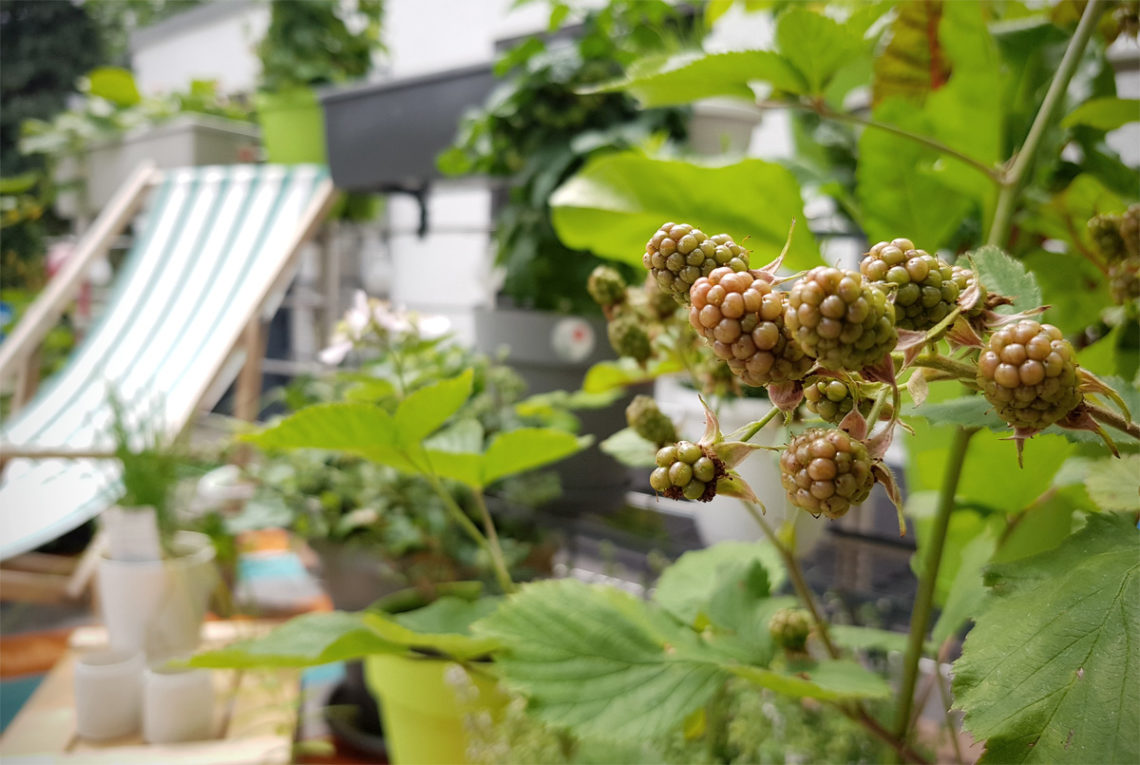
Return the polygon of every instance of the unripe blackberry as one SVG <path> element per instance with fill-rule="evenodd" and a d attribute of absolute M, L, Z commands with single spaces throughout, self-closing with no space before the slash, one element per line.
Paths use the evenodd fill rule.
<path fill-rule="evenodd" d="M 1119 228 L 1119 233 L 1124 245 L 1126 257 L 1140 260 L 1140 204 L 1132 204 L 1121 217 Z"/>
<path fill-rule="evenodd" d="M 648 242 L 643 259 L 644 264 L 663 291 L 670 293 L 678 303 L 689 304 L 690 287 L 701 277 L 710 274 L 715 268 L 723 266 L 736 271 L 748 270 L 748 252 L 738 245 L 726 234 L 720 234 L 710 237 L 688 224 L 675 224 L 670 222 L 663 225 Z"/>
<path fill-rule="evenodd" d="M 611 345 L 619 355 L 632 358 L 640 363 L 648 360 L 652 352 L 649 335 L 637 317 L 631 314 L 627 314 L 618 316 L 608 323 L 607 332 Z"/>
<path fill-rule="evenodd" d="M 1111 297 L 1115 303 L 1120 304 L 1135 300 L 1140 299 L 1140 258 L 1130 257 L 1113 262 L 1108 265 L 1109 287 Z"/>
<path fill-rule="evenodd" d="M 759 386 L 802 379 L 814 362 L 792 340 L 783 319 L 786 294 L 775 290 L 767 279 L 750 271 L 735 272 L 722 266 L 696 282 L 691 290 L 690 323 L 708 341 L 717 357 L 723 360 L 745 384 Z"/>
<path fill-rule="evenodd" d="M 687 441 L 680 441 L 675 444 L 665 446 L 656 453 L 656 466 L 649 477 L 652 488 L 670 498 L 709 501 L 716 495 L 716 481 L 726 474 L 724 463 L 711 452 L 707 451 L 698 444 Z"/>
<path fill-rule="evenodd" d="M 897 344 L 894 310 L 884 291 L 867 281 L 860 273 L 828 267 L 818 267 L 811 270 L 794 285 L 788 294 L 784 316 L 786 324 L 797 344 L 824 368 L 856 371 L 881 361 Z"/>
<path fill-rule="evenodd" d="M 843 430 L 816 428 L 803 432 L 790 441 L 780 458 L 781 479 L 789 500 L 795 505 L 817 516 L 822 514 L 835 520 L 847 513 L 851 506 L 859 504 L 867 498 L 873 486 L 872 460 L 866 446 Z"/>
<path fill-rule="evenodd" d="M 993 333 L 979 355 L 977 380 L 985 396 L 1003 420 L 1019 429 L 1040 430 L 1062 418 L 1082 401 L 1074 351 L 1057 327 L 1031 320 L 1022 320 Z"/>
<path fill-rule="evenodd" d="M 879 242 L 871 248 L 860 264 L 861 272 L 869 281 L 889 292 L 894 289 L 894 304 L 897 327 L 919 331 L 930 329 L 947 316 L 957 304 L 959 288 L 950 265 L 922 250 L 915 249 L 912 242 L 906 239 L 895 239 L 890 242 Z"/>
<path fill-rule="evenodd" d="M 677 301 L 673 299 L 671 293 L 665 291 L 660 288 L 655 279 L 648 277 L 645 282 L 644 287 L 646 304 L 651 314 L 658 320 L 667 320 L 674 316 L 679 309 Z"/>
<path fill-rule="evenodd" d="M 837 425 L 852 411 L 855 400 L 848 386 L 836 379 L 823 379 L 805 385 L 803 390 L 806 407 L 825 421 Z M 865 417 L 869 415 L 874 403 L 870 398 L 862 397 L 858 409 Z M 894 407 L 888 402 L 884 402 L 880 410 L 880 419 L 890 419 Z"/>
<path fill-rule="evenodd" d="M 659 446 L 676 442 L 678 439 L 673 422 L 658 407 L 656 402 L 652 397 L 638 394 L 626 408 L 626 417 L 628 425 L 643 438 Z"/>
<path fill-rule="evenodd" d="M 613 305 L 624 301 L 626 296 L 626 284 L 622 276 L 615 268 L 604 265 L 599 265 L 591 273 L 587 281 L 587 290 L 593 300 L 603 307 Z"/>
<path fill-rule="evenodd" d="M 979 295 L 978 299 L 970 309 L 962 312 L 965 316 L 972 317 L 980 315 L 985 309 L 987 291 L 984 285 L 978 280 L 974 271 L 960 266 L 956 265 L 951 267 L 954 281 L 958 286 L 960 296 L 976 282 L 978 283 Z"/>
<path fill-rule="evenodd" d="M 1097 215 L 1090 219 L 1088 223 L 1089 232 L 1097 249 L 1107 260 L 1112 261 L 1125 256 L 1125 245 L 1121 230 L 1121 216 L 1111 215 Z"/>
<path fill-rule="evenodd" d="M 769 620 L 768 628 L 773 641 L 780 647 L 792 652 L 803 652 L 806 646 L 806 642 L 812 628 L 810 616 L 806 610 L 797 608 L 783 608 L 775 612 Z"/>

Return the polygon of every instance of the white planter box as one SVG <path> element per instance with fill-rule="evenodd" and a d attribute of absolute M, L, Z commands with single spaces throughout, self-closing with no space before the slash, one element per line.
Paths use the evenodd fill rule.
<path fill-rule="evenodd" d="M 89 217 L 97 213 L 138 165 L 147 160 L 154 162 L 158 168 L 169 168 L 223 164 L 254 161 L 259 143 L 259 130 L 255 125 L 204 115 L 180 116 L 162 125 L 132 131 L 121 138 L 95 144 L 81 156 L 61 159 L 55 177 L 58 183 L 84 182 L 82 191 L 61 193 L 56 201 L 56 211 L 65 218 Z"/>
<path fill-rule="evenodd" d="M 728 99 L 710 99 L 695 102 L 689 125 L 689 144 L 692 151 L 703 156 L 735 155 L 740 156 L 748 154 L 754 130 L 761 123 L 761 116 L 758 109 L 736 100 Z"/>

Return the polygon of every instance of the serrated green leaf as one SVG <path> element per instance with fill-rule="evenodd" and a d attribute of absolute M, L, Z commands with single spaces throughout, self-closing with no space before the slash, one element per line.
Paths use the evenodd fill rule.
<path fill-rule="evenodd" d="M 1107 97 L 1088 100 L 1067 115 L 1061 122 L 1062 127 L 1069 128 L 1078 125 L 1085 125 L 1101 130 L 1109 131 L 1133 122 L 1140 121 L 1140 100 Z"/>
<path fill-rule="evenodd" d="M 995 414 L 992 406 L 983 396 L 964 396 L 959 398 L 937 403 L 930 403 L 919 406 L 909 406 L 904 409 L 904 415 L 911 417 L 922 417 L 934 425 L 956 425 L 968 427 L 985 427 L 995 429 L 1007 429 L 1008 425 Z"/>
<path fill-rule="evenodd" d="M 356 402 L 366 402 L 370 403 L 380 401 L 395 394 L 395 386 L 389 380 L 382 378 L 371 378 L 359 380 L 346 390 L 344 396 L 347 401 Z"/>
<path fill-rule="evenodd" d="M 299 616 L 279 626 L 263 637 L 239 642 L 218 650 L 199 653 L 186 661 L 189 666 L 206 668 L 304 667 L 358 659 L 369 654 L 403 652 L 404 647 L 384 639 L 367 627 L 362 614 L 334 611 Z"/>
<path fill-rule="evenodd" d="M 828 661 L 796 663 L 787 673 L 753 666 L 727 666 L 730 672 L 762 687 L 787 695 L 800 698 L 812 698 L 827 701 L 837 701 L 859 698 L 885 698 L 890 695 L 890 687 L 883 679 L 855 662 L 847 660 L 826 660 Z"/>
<path fill-rule="evenodd" d="M 771 591 L 777 591 L 786 579 L 786 572 L 778 552 L 768 543 L 722 542 L 706 549 L 688 552 L 683 555 L 671 566 L 664 571 L 658 581 L 653 597 L 654 601 L 680 621 L 689 625 L 697 625 L 707 614 L 708 605 L 716 591 L 728 580 L 742 580 L 754 563 L 760 562 L 766 570 Z"/>
<path fill-rule="evenodd" d="M 931 639 L 934 644 L 940 646 L 948 638 L 957 633 L 966 622 L 974 616 L 984 594 L 982 570 L 993 554 L 996 546 L 996 540 L 992 534 L 981 533 L 962 548 L 957 572 L 951 585 L 938 619 L 933 628 Z"/>
<path fill-rule="evenodd" d="M 425 468 L 433 472 L 441 478 L 454 480 L 476 489 L 484 488 L 484 484 L 482 479 L 484 462 L 483 455 L 476 453 L 460 453 L 430 449 L 423 449 L 416 453 L 417 462 L 422 462 Z"/>
<path fill-rule="evenodd" d="M 640 436 L 631 428 L 627 427 L 618 431 L 600 443 L 599 447 L 603 453 L 607 454 L 623 464 L 632 467 L 655 467 L 655 456 L 658 449 L 656 445 Z"/>
<path fill-rule="evenodd" d="M 1092 465 L 1084 482 L 1090 497 L 1100 508 L 1111 511 L 1132 512 L 1140 511 L 1140 454 L 1125 454 L 1118 458 L 1106 458 Z"/>
<path fill-rule="evenodd" d="M 592 393 L 604 393 L 621 390 L 631 385 L 652 381 L 658 376 L 683 370 L 679 362 L 671 360 L 650 363 L 648 368 L 643 368 L 631 359 L 625 358 L 616 361 L 601 361 L 590 367 L 582 381 L 583 390 Z"/>
<path fill-rule="evenodd" d="M 417 472 L 415 467 L 393 445 L 396 440 L 396 425 L 391 416 L 378 406 L 362 403 L 328 403 L 306 407 L 258 432 L 245 435 L 242 439 L 267 450 L 317 449 L 349 453 L 408 472 Z"/>
<path fill-rule="evenodd" d="M 488 615 L 498 608 L 502 598 L 490 596 L 473 599 L 450 596 L 443 596 L 421 608 L 391 615 L 391 619 L 410 630 L 423 634 L 445 634 L 468 635 L 474 622 Z"/>
<path fill-rule="evenodd" d="M 632 152 L 606 154 L 591 159 L 580 172 L 568 180 L 551 196 L 552 219 L 560 239 L 572 248 L 592 251 L 602 257 L 640 266 L 646 242 L 664 221 L 686 221 L 710 234 L 725 232 L 752 251 L 753 264 L 757 267 L 774 258 L 783 248 L 792 219 L 805 221 L 799 185 L 790 171 L 777 164 L 752 158 L 729 164 L 705 164 L 648 157 Z M 822 264 L 817 245 L 806 225 L 797 225 L 785 265 L 794 271 Z"/>
<path fill-rule="evenodd" d="M 475 419 L 461 419 L 426 439 L 423 444 L 428 451 L 442 452 L 450 454 L 481 454 L 483 446 L 485 433 L 481 423 Z"/>
<path fill-rule="evenodd" d="M 645 108 L 690 103 L 711 97 L 729 97 L 752 103 L 757 99 L 749 84 L 755 82 L 768 83 L 779 90 L 791 93 L 806 93 L 806 84 L 802 76 L 779 54 L 763 49 L 714 53 L 692 52 L 645 59 L 631 67 L 626 77 L 591 89 L 587 92 L 627 91 L 637 98 Z"/>
<path fill-rule="evenodd" d="M 983 762 L 1019 763 L 1026 762 L 1134 763 L 1140 760 L 1140 625 L 1140 534 L 1131 515 L 1093 514 L 1085 527 L 1055 550 L 1013 563 L 992 567 L 985 580 L 992 589 L 955 665 L 953 689 L 957 707 L 965 711 L 964 725 L 975 737 L 988 742 Z"/>
<path fill-rule="evenodd" d="M 836 72 L 864 52 L 862 41 L 837 22 L 828 17 L 801 7 L 793 7 L 780 16 L 777 28 L 776 39 L 781 52 L 803 76 L 809 87 L 808 92 L 815 95 L 821 94 Z"/>
<path fill-rule="evenodd" d="M 671 647 L 685 641 L 684 628 L 677 625 L 662 634 L 662 623 L 651 619 L 644 602 L 616 589 L 590 586 L 576 580 L 564 579 L 527 584 L 498 610 L 475 625 L 476 632 L 501 640 L 505 646 L 496 663 L 506 683 L 529 696 L 528 710 L 547 723 L 568 727 L 577 734 L 620 740 L 644 740 L 673 731 L 692 712 L 703 705 L 726 680 L 726 672 L 712 663 L 687 660 L 676 655 Z"/>
<path fill-rule="evenodd" d="M 1055 548 L 1072 533 L 1074 525 L 1074 514 L 1084 515 L 1076 511 L 1092 509 L 1082 485 L 1055 487 L 1055 492 L 1044 501 L 1036 504 L 1024 512 L 1014 527 L 1003 533 L 1000 546 L 991 559 L 991 563 L 1003 563 L 1018 560 Z"/>
<path fill-rule="evenodd" d="M 1040 306 L 1042 302 L 1041 292 L 1036 279 L 1021 262 L 1004 253 L 999 247 L 986 246 L 969 253 L 968 257 L 973 263 L 985 287 L 991 292 L 1010 297 L 1013 301 L 1012 305 L 998 307 L 996 311 L 1000 313 L 1011 313 L 1023 311 Z"/>
<path fill-rule="evenodd" d="M 1076 253 L 1055 253 L 1042 250 L 1028 254 L 1022 261 L 1041 285 L 1042 303 L 1050 306 L 1041 319 L 1062 328 L 1070 335 L 1099 321 L 1099 314 L 1110 301 L 1107 278 L 1092 262 Z"/>
<path fill-rule="evenodd" d="M 499 434 L 493 439 L 483 456 L 481 483 L 486 486 L 502 478 L 546 465 L 572 455 L 590 445 L 589 437 L 578 437 L 564 431 L 542 428 L 523 428 Z"/>
<path fill-rule="evenodd" d="M 872 649 L 905 653 L 908 638 L 906 634 L 879 629 L 850 625 L 831 625 L 829 629 L 830 636 L 837 645 L 853 650 L 867 650 Z"/>
<path fill-rule="evenodd" d="M 404 649 L 441 654 L 460 660 L 467 660 L 489 655 L 501 645 L 494 637 L 468 635 L 469 629 L 474 621 L 494 611 L 499 601 L 494 598 L 471 601 L 444 597 L 422 609 L 393 616 L 373 611 L 362 614 L 362 622 L 381 638 Z"/>
<path fill-rule="evenodd" d="M 401 401 L 395 414 L 396 433 L 400 444 L 407 448 L 418 446 L 423 439 L 433 432 L 461 408 L 471 394 L 473 382 L 473 370 L 468 369 L 456 377 L 436 382 L 414 391 Z"/>

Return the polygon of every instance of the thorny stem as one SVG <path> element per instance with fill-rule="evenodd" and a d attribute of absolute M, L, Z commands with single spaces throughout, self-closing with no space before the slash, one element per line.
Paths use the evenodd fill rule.
<path fill-rule="evenodd" d="M 745 426 L 731 434 L 737 440 L 747 442 L 753 437 L 781 412 L 778 407 L 772 406 L 769 412 L 762 418 Z"/>
<path fill-rule="evenodd" d="M 879 414 L 888 394 L 892 393 L 892 386 L 886 385 L 880 390 L 875 399 L 867 419 L 868 425 L 868 434 L 878 421 Z M 897 405 L 894 411 L 898 412 Z"/>
<path fill-rule="evenodd" d="M 1101 422 L 1140 440 L 1140 423 L 1128 420 L 1118 413 L 1103 407 L 1092 404 L 1086 401 L 1085 406 L 1092 417 Z"/>
<path fill-rule="evenodd" d="M 951 514 L 958 485 L 971 437 L 978 428 L 960 428 L 956 431 L 952 442 L 934 519 L 927 551 L 912 614 L 907 649 L 904 660 L 904 672 L 899 697 L 898 714 L 894 732 L 902 740 L 909 730 L 919 663 L 931 617 L 934 592 Z"/>
<path fill-rule="evenodd" d="M 915 358 L 910 366 L 929 368 L 948 373 L 956 377 L 972 381 L 976 379 L 976 371 L 973 366 L 936 354 L 925 354 Z"/>
<path fill-rule="evenodd" d="M 1012 165 L 1005 174 L 995 209 L 994 217 L 987 241 L 989 245 L 1004 246 L 1009 236 L 1019 191 L 1028 174 L 1044 135 L 1062 101 L 1086 47 L 1096 28 L 1102 9 L 1102 0 L 1090 0 L 1085 8 L 1075 33 L 1066 50 L 1060 64 L 1021 148 L 1016 154 Z"/>
<path fill-rule="evenodd" d="M 760 101 L 757 105 L 761 108 L 792 108 L 814 112 L 823 118 L 846 122 L 884 131 L 914 142 L 958 160 L 972 167 L 985 175 L 996 184 L 1002 183 L 1002 174 L 1000 170 L 934 139 L 907 130 L 893 125 L 861 117 L 852 113 L 834 111 L 821 101 L 801 101 Z"/>

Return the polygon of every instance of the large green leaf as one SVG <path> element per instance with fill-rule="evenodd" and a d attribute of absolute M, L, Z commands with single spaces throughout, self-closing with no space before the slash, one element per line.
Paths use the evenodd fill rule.
<path fill-rule="evenodd" d="M 722 542 L 706 549 L 687 552 L 661 574 L 653 596 L 654 600 L 676 618 L 684 623 L 695 626 L 707 623 L 709 619 L 708 609 L 715 593 L 728 581 L 743 581 L 754 564 L 761 563 L 766 570 L 770 590 L 777 591 L 786 579 L 786 571 L 777 551 L 768 543 Z"/>
<path fill-rule="evenodd" d="M 1140 121 L 1140 99 L 1125 99 L 1106 97 L 1086 101 L 1062 120 L 1062 126 L 1067 128 L 1079 125 L 1086 125 L 1101 130 L 1112 130 L 1133 122 Z"/>
<path fill-rule="evenodd" d="M 640 266 L 646 242 L 664 221 L 690 222 L 710 235 L 725 232 L 751 250 L 754 267 L 774 258 L 784 245 L 792 219 L 798 220 L 785 266 L 798 270 L 821 264 L 818 248 L 805 224 L 799 185 L 790 171 L 776 164 L 752 158 L 725 165 L 704 164 L 648 157 L 631 152 L 597 156 L 556 191 L 551 200 L 553 222 L 561 240 L 571 248 L 589 250 L 603 257 Z"/>
<path fill-rule="evenodd" d="M 821 94 L 837 71 L 865 52 L 862 40 L 837 22 L 828 17 L 801 7 L 793 7 L 780 16 L 776 35 L 777 43 L 781 52 L 806 79 L 811 94 L 817 95 Z"/>
<path fill-rule="evenodd" d="M 489 655 L 499 647 L 499 641 L 493 637 L 463 634 L 475 619 L 485 615 L 490 607 L 493 611 L 494 602 L 489 606 L 458 599 L 447 599 L 445 606 L 427 606 L 433 612 L 421 617 L 405 614 L 393 616 L 373 611 L 363 613 L 362 620 L 366 626 L 382 639 L 405 650 L 440 654 L 461 660 L 473 659 Z M 437 629 L 447 630 L 442 632 L 427 631 Z"/>
<path fill-rule="evenodd" d="M 1012 298 L 1013 304 L 1009 306 L 999 306 L 996 310 L 1003 313 L 1019 312 L 1040 306 L 1042 299 L 1040 289 L 1034 276 L 1026 269 L 1025 265 L 1006 254 L 999 247 L 985 246 L 970 253 L 969 258 L 973 263 L 985 287 L 992 292 Z"/>
<path fill-rule="evenodd" d="M 258 432 L 245 435 L 242 439 L 268 450 L 320 449 L 350 453 L 409 472 L 415 472 L 415 468 L 401 452 L 396 449 L 396 424 L 390 415 L 378 406 L 360 402 L 313 405 L 300 410 Z"/>
<path fill-rule="evenodd" d="M 907 642 L 907 634 L 878 629 L 851 625 L 831 625 L 829 629 L 830 636 L 837 645 L 854 650 L 872 650 L 893 651 L 901 654 L 906 650 Z"/>
<path fill-rule="evenodd" d="M 484 487 L 499 479 L 552 463 L 576 453 L 590 444 L 590 437 L 578 437 L 564 431 L 546 428 L 524 428 L 498 434 L 491 442 L 483 456 L 481 481 Z"/>
<path fill-rule="evenodd" d="M 991 533 L 981 533 L 962 548 L 956 575 L 946 596 L 942 610 L 933 628 L 931 638 L 933 643 L 940 646 L 946 639 L 956 634 L 967 621 L 973 617 L 984 593 L 982 570 L 993 554 L 997 542 Z"/>
<path fill-rule="evenodd" d="M 728 666 L 729 671 L 760 686 L 787 695 L 831 701 L 838 701 L 860 698 L 886 698 L 890 693 L 890 687 L 882 678 L 853 661 L 847 660 L 828 660 L 816 662 L 806 662 L 793 665 L 787 673 L 753 666 Z"/>
<path fill-rule="evenodd" d="M 276 628 L 263 637 L 239 642 L 218 650 L 201 653 L 188 660 L 189 666 L 210 668 L 298 667 L 319 665 L 339 661 L 354 660 L 370 654 L 400 652 L 405 650 L 402 646 L 384 639 L 366 626 L 362 613 L 332 612 L 301 615 Z"/>
<path fill-rule="evenodd" d="M 603 441 L 599 445 L 600 450 L 622 463 L 631 467 L 655 467 L 655 455 L 658 450 L 656 445 L 642 437 L 629 426 L 616 432 Z"/>
<path fill-rule="evenodd" d="M 1110 303 L 1107 277 L 1089 260 L 1075 252 L 1059 253 L 1040 250 L 1023 257 L 1022 261 L 1040 284 L 1043 304 L 1051 307 L 1041 318 L 1061 328 L 1070 335 L 1098 322 L 1100 311 Z"/>
<path fill-rule="evenodd" d="M 965 728 L 988 744 L 982 762 L 1011 763 L 1029 762 L 1134 763 L 1140 760 L 1140 639 L 1140 534 L 1131 515 L 1105 514 L 1089 516 L 1086 527 L 1053 551 L 990 569 L 985 581 L 992 589 L 954 667 L 955 704 L 965 712 Z"/>
<path fill-rule="evenodd" d="M 1135 512 L 1140 510 L 1140 454 L 1126 454 L 1119 458 L 1105 458 L 1091 466 L 1085 482 L 1090 497 L 1100 508 L 1112 511 Z"/>
<path fill-rule="evenodd" d="M 469 369 L 454 378 L 441 380 L 414 391 L 401 401 L 395 414 L 396 433 L 401 445 L 407 448 L 418 446 L 425 437 L 432 433 L 461 408 L 471 394 L 473 382 L 473 370 Z"/>
<path fill-rule="evenodd" d="M 756 97 L 749 83 L 765 82 L 782 91 L 799 94 L 806 90 L 804 79 L 784 57 L 774 52 L 762 50 L 745 50 L 716 53 L 683 53 L 670 56 L 644 59 L 631 67 L 626 77 L 593 89 L 599 91 L 629 91 L 647 108 L 686 103 L 712 97 L 732 97 L 752 103 Z"/>
<path fill-rule="evenodd" d="M 892 98 L 901 98 L 913 103 L 921 103 L 934 88 L 941 87 L 949 77 L 949 65 L 937 35 L 943 4 L 940 0 L 928 0 L 924 2 L 906 2 L 898 4 L 896 16 L 889 29 L 890 39 L 887 46 L 874 62 L 873 99 L 876 104 Z"/>
<path fill-rule="evenodd" d="M 614 361 L 605 361 L 597 362 L 588 369 L 582 384 L 583 391 L 595 394 L 614 392 L 638 383 L 650 382 L 662 375 L 683 371 L 683 368 L 679 361 L 671 358 L 650 362 L 644 369 L 632 359 L 627 357 Z"/>
<path fill-rule="evenodd" d="M 728 675 L 715 664 L 678 657 L 675 646 L 685 640 L 683 626 L 664 633 L 660 620 L 651 620 L 644 602 L 616 589 L 591 586 L 566 578 L 527 585 L 491 615 L 475 625 L 476 632 L 501 640 L 505 648 L 495 663 L 507 683 L 529 696 L 529 709 L 545 722 L 568 727 L 581 735 L 628 740 L 643 740 L 671 732 L 692 712 L 703 705 L 724 682 Z"/>

